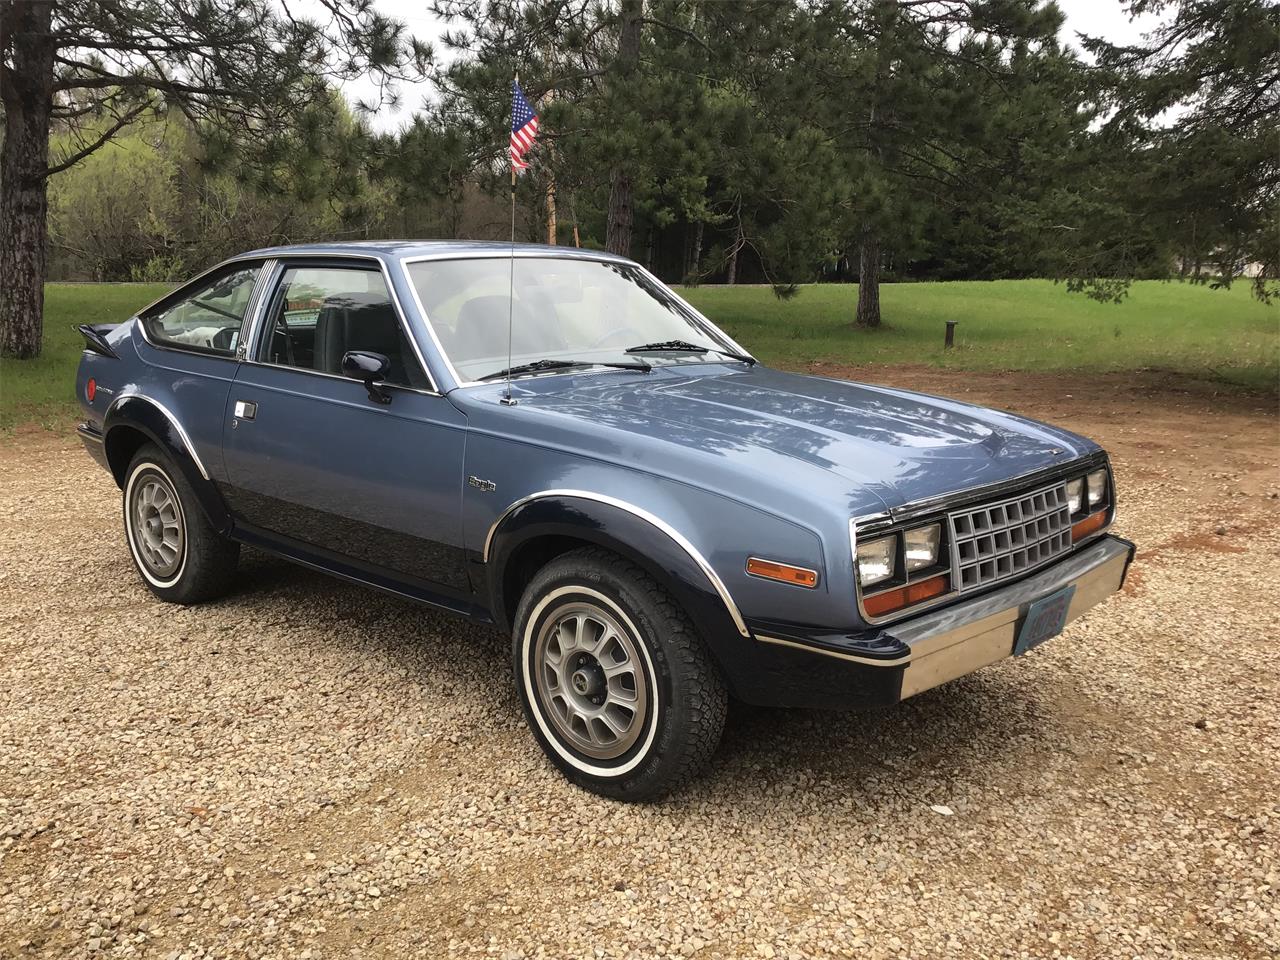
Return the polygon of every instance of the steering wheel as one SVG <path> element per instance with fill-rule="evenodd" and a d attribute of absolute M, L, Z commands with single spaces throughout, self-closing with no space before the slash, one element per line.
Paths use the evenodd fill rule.
<path fill-rule="evenodd" d="M 626 342 L 644 341 L 644 333 L 633 326 L 626 326 L 608 332 L 599 338 L 592 344 L 590 349 L 602 348 L 610 344 L 607 342 L 619 337 Z"/>

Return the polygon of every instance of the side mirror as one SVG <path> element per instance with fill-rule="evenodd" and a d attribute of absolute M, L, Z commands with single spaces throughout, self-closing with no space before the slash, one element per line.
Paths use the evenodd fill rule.
<path fill-rule="evenodd" d="M 384 354 L 367 351 L 348 351 L 342 356 L 341 367 L 343 375 L 363 382 L 371 401 L 381 404 L 390 404 L 391 396 L 377 384 L 386 379 L 390 370 L 390 361 Z"/>

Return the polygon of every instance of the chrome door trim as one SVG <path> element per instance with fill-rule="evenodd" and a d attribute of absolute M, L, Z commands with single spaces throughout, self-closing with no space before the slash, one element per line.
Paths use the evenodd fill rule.
<path fill-rule="evenodd" d="M 246 359 L 239 362 L 244 365 L 289 372 L 308 376 L 340 381 L 359 385 L 362 382 L 342 375 L 298 367 L 290 367 L 286 365 Z M 394 391 L 434 397 L 443 396 L 437 391 L 394 384 L 382 383 L 381 386 L 385 389 Z"/>
<path fill-rule="evenodd" d="M 499 527 L 506 518 L 520 507 L 535 500 L 556 497 L 571 497 L 590 500 L 614 507 L 630 513 L 653 526 L 665 534 L 691 558 L 706 577 L 724 604 L 739 633 L 746 638 L 751 636 L 744 619 L 727 587 L 711 565 L 686 537 L 665 521 L 646 510 L 628 502 L 609 496 L 588 491 L 567 489 L 555 489 L 540 491 L 521 498 L 509 505 L 495 520 L 487 532 L 482 553 L 483 562 L 489 562 L 493 540 Z"/>
<path fill-rule="evenodd" d="M 271 287 L 276 275 L 278 260 L 272 257 L 263 264 L 264 268 L 261 274 L 250 305 L 248 330 L 247 334 L 242 336 L 235 355 L 237 360 L 243 362 L 254 354 L 267 298 L 267 292 Z"/>
<path fill-rule="evenodd" d="M 210 475 L 199 456 L 194 444 L 185 429 L 175 415 L 162 403 L 150 397 L 138 392 L 127 392 L 119 395 L 108 408 L 104 416 L 104 424 L 110 416 L 113 409 L 124 400 L 130 398 L 136 398 L 147 402 L 154 406 L 170 421 L 202 476 L 206 480 L 211 480 Z"/>

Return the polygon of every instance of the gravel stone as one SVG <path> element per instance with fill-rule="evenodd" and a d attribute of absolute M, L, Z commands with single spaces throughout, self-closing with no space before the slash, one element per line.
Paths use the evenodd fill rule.
<path fill-rule="evenodd" d="M 1090 379 L 899 370 L 866 375 L 1065 423 L 1111 449 L 1120 488 L 1120 531 L 1140 544 L 1126 590 L 1046 646 L 890 708 L 856 715 L 735 708 L 709 773 L 673 799 L 653 807 L 609 803 L 570 786 L 535 749 L 514 696 L 506 637 L 246 550 L 233 596 L 187 610 L 157 602 L 139 583 L 122 540 L 118 489 L 69 437 L 34 431 L 0 439 L 0 958 L 558 958 L 748 957 L 1273 958 L 1280 955 L 1280 512 L 1276 406 L 1138 374 Z"/>

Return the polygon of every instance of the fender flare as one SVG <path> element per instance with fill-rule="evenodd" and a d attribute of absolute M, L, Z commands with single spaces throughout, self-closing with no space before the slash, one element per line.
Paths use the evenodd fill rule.
<path fill-rule="evenodd" d="M 193 490 L 202 509 L 214 527 L 221 533 L 229 532 L 231 525 L 229 511 L 188 434 L 175 415 L 162 403 L 150 397 L 136 393 L 126 393 L 117 397 L 108 408 L 103 421 L 104 448 L 109 459 L 112 451 L 112 431 L 126 427 L 141 433 L 167 453 Z M 122 476 L 116 475 L 117 484 L 122 483 Z"/>
<path fill-rule="evenodd" d="M 579 490 L 547 490 L 524 497 L 510 505 L 492 524 L 485 539 L 482 556 L 491 609 L 499 625 L 511 629 L 506 612 L 511 598 L 504 596 L 507 567 L 524 545 L 543 537 L 567 537 L 601 546 L 631 560 L 664 585 L 700 629 L 725 675 L 731 679 L 733 664 L 741 659 L 743 639 L 752 637 L 744 619 L 724 583 L 702 554 L 674 527 L 645 509 L 610 496 Z"/>

